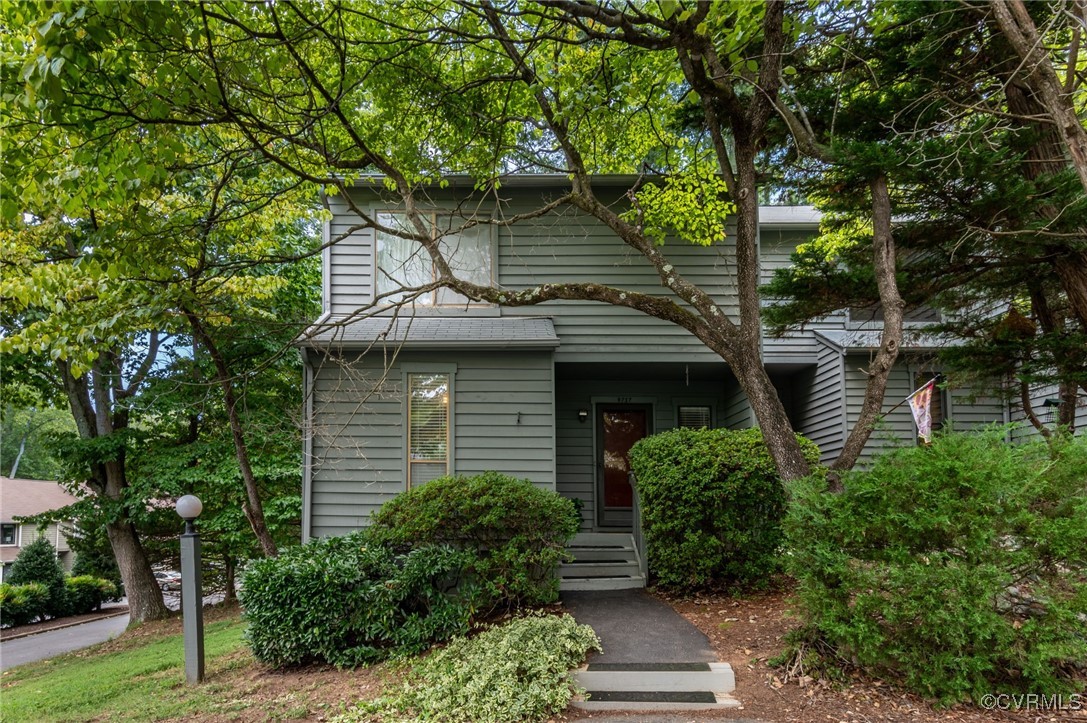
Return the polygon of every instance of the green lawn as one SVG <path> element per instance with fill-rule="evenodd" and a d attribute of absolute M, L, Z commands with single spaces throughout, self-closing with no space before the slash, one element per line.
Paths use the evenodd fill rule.
<path fill-rule="evenodd" d="M 4 721 L 149 720 L 185 716 L 190 713 L 221 713 L 245 707 L 244 702 L 233 700 L 228 687 L 211 681 L 201 686 L 187 686 L 184 681 L 182 635 L 172 632 L 156 636 L 124 638 L 101 649 L 91 649 L 16 668 L 4 674 L 0 705 L 0 716 Z M 205 660 L 209 676 L 236 666 L 250 665 L 251 659 L 245 651 L 242 634 L 245 624 L 237 616 L 209 623 L 205 630 Z"/>

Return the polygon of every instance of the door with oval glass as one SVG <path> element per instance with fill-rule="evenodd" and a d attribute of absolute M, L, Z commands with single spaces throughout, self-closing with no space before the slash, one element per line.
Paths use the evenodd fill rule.
<path fill-rule="evenodd" d="M 650 405 L 625 404 L 599 404 L 597 408 L 596 418 L 597 432 L 597 524 L 602 527 L 630 528 L 632 524 L 633 494 L 628 475 L 630 471 L 629 454 L 630 448 L 639 440 L 648 435 L 652 416 Z"/>

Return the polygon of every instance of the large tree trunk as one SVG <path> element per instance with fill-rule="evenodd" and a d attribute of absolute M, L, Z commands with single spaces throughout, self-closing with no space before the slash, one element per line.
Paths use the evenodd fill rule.
<path fill-rule="evenodd" d="M 898 357 L 902 338 L 904 303 L 897 286 L 896 275 L 896 254 L 891 225 L 891 204 L 886 176 L 881 175 L 871 181 L 873 232 L 873 256 L 874 268 L 884 320 L 880 347 L 868 370 L 865 396 L 860 414 L 838 456 L 831 465 L 831 489 L 841 491 L 840 478 L 837 473 L 851 469 L 855 465 L 871 434 L 874 425 L 882 410 L 888 378 Z"/>
<path fill-rule="evenodd" d="M 124 584 L 130 610 L 130 621 L 136 623 L 168 617 L 171 613 L 164 603 L 162 594 L 141 544 L 136 530 L 131 521 L 124 519 L 108 523 L 107 528 L 108 537 Z"/>

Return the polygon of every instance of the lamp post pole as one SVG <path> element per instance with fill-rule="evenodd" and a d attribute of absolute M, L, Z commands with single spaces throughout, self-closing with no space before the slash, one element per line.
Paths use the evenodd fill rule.
<path fill-rule="evenodd" d="M 204 678 L 204 649 L 200 539 L 195 527 L 195 520 L 202 510 L 202 504 L 198 498 L 192 495 L 185 495 L 176 502 L 176 510 L 185 521 L 185 529 L 180 538 L 181 564 L 181 603 L 182 604 L 186 682 L 193 684 L 202 682 Z"/>

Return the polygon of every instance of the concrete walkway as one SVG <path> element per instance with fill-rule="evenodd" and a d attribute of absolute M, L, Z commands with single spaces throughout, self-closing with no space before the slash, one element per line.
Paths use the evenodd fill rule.
<path fill-rule="evenodd" d="M 589 663 L 628 663 L 651 664 L 706 662 L 717 662 L 717 657 L 707 637 L 668 605 L 638 589 L 629 590 L 582 592 L 563 592 L 560 599 L 577 621 L 593 628 L 601 640 L 603 653 L 590 655 Z"/>

